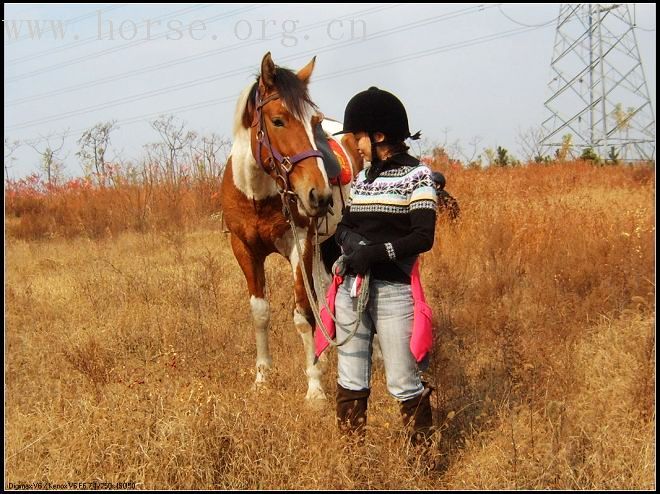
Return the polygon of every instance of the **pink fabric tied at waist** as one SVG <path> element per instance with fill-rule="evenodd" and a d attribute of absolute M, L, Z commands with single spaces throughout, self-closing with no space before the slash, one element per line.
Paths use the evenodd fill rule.
<path fill-rule="evenodd" d="M 414 264 L 411 274 L 411 283 L 414 305 L 414 315 L 412 336 L 410 342 L 410 349 L 417 362 L 421 362 L 427 354 L 431 351 L 433 341 L 432 330 L 432 309 L 426 302 L 420 278 L 419 267 L 419 259 Z"/>
<path fill-rule="evenodd" d="M 334 319 L 332 317 L 335 313 L 335 300 L 338 289 L 343 281 L 343 277 L 338 275 L 334 275 L 331 283 L 328 288 L 326 295 L 326 303 L 331 312 L 328 312 L 324 304 L 319 311 L 321 320 L 329 335 L 333 340 L 335 337 L 336 331 Z M 315 347 L 315 354 L 318 359 L 322 353 L 330 344 L 327 340 L 321 329 L 317 326 L 314 333 Z"/>
<path fill-rule="evenodd" d="M 411 283 L 414 306 L 413 330 L 410 342 L 410 349 L 417 362 L 421 362 L 430 351 L 433 343 L 432 328 L 432 309 L 426 302 L 420 278 L 419 267 L 419 259 L 414 265 L 411 274 Z M 334 339 L 336 332 L 335 323 L 331 314 L 335 314 L 335 300 L 338 289 L 344 278 L 335 274 L 326 294 L 326 303 L 331 312 L 330 314 L 324 305 L 320 310 L 320 317 L 330 337 Z M 315 342 L 315 354 L 317 359 L 329 345 L 322 331 L 317 325 L 314 336 Z"/>

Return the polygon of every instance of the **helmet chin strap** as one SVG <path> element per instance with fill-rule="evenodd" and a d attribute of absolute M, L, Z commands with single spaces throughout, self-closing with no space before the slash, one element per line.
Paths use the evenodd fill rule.
<path fill-rule="evenodd" d="M 385 143 L 385 141 L 381 142 L 377 142 L 375 138 L 375 133 L 371 132 L 370 131 L 369 135 L 371 146 L 371 166 L 367 170 L 366 174 L 367 182 L 372 183 L 379 175 L 385 162 L 379 156 L 377 147 L 380 145 Z"/>

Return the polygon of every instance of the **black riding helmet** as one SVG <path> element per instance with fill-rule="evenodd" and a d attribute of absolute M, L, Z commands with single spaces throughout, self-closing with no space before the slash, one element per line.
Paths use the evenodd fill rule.
<path fill-rule="evenodd" d="M 418 134 L 411 136 L 408 123 L 407 113 L 401 101 L 391 93 L 371 86 L 368 90 L 358 93 L 348 102 L 345 111 L 342 131 L 335 134 L 366 132 L 371 135 L 376 132 L 384 133 L 388 142 L 400 142 L 410 137 L 418 138 Z"/>

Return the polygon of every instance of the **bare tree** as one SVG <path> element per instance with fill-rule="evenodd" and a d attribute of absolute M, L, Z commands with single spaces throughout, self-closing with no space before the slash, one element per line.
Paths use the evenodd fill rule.
<path fill-rule="evenodd" d="M 519 129 L 517 138 L 517 142 L 520 147 L 524 159 L 528 162 L 540 162 L 544 161 L 542 140 L 543 138 L 543 131 L 542 127 L 535 126 L 531 126 L 525 130 Z"/>
<path fill-rule="evenodd" d="M 231 143 L 230 141 L 214 133 L 198 138 L 191 142 L 191 162 L 195 165 L 199 178 L 217 178 L 221 176 L 225 165 Z"/>
<path fill-rule="evenodd" d="M 464 161 L 465 165 L 470 165 L 474 162 L 477 155 L 479 146 L 482 140 L 482 136 L 475 136 L 469 141 L 468 145 L 471 149 L 464 153 L 462 148 L 459 148 L 459 152 Z"/>
<path fill-rule="evenodd" d="M 162 141 L 151 146 L 151 150 L 157 154 L 159 162 L 163 168 L 166 178 L 172 183 L 179 183 L 181 178 L 187 171 L 183 165 L 182 160 L 185 150 L 190 148 L 190 144 L 197 138 L 197 133 L 184 130 L 185 122 L 177 122 L 174 115 L 163 115 L 151 123 L 151 126 L 158 132 L 161 137 Z"/>
<path fill-rule="evenodd" d="M 110 133 L 117 128 L 115 121 L 98 123 L 90 129 L 85 131 L 77 142 L 81 149 L 76 154 L 82 161 L 84 174 L 88 176 L 94 174 L 96 175 L 99 185 L 105 185 L 108 175 L 106 155 L 110 142 Z"/>
<path fill-rule="evenodd" d="M 17 140 L 11 140 L 5 136 L 4 143 L 4 161 L 5 181 L 9 180 L 9 170 L 11 167 L 11 163 L 17 159 L 13 155 L 16 150 L 20 147 L 21 143 Z"/>
<path fill-rule="evenodd" d="M 34 143 L 26 143 L 41 156 L 41 169 L 46 175 L 48 184 L 53 185 L 60 179 L 64 168 L 63 161 L 67 156 L 61 157 L 59 153 L 62 151 L 68 131 L 59 137 L 61 138 L 57 147 L 51 144 L 51 140 L 55 137 L 51 135 L 47 137 L 40 136 L 40 140 Z M 39 143 L 45 143 L 45 147 L 39 148 L 35 145 Z"/>
<path fill-rule="evenodd" d="M 495 150 L 491 148 L 485 148 L 483 151 L 484 155 L 488 161 L 488 165 L 491 166 L 495 163 L 497 155 L 496 154 Z"/>

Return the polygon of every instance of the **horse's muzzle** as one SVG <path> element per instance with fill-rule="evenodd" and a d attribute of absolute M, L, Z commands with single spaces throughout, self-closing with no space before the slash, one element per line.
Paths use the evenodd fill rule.
<path fill-rule="evenodd" d="M 319 192 L 314 188 L 312 188 L 309 193 L 309 203 L 311 216 L 323 216 L 328 213 L 328 208 L 333 204 L 332 192 Z"/>

